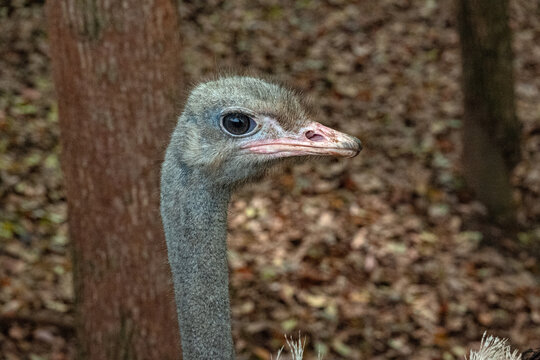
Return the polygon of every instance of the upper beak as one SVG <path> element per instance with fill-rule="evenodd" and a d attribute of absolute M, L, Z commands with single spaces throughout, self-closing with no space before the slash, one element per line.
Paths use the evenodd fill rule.
<path fill-rule="evenodd" d="M 284 157 L 310 155 L 328 155 L 346 157 L 353 157 L 359 154 L 362 148 L 361 141 L 355 137 L 342 133 L 316 122 L 311 122 L 296 134 L 275 139 L 266 139 L 250 141 L 241 147 L 253 153 L 260 154 L 275 155 L 278 157 Z"/>

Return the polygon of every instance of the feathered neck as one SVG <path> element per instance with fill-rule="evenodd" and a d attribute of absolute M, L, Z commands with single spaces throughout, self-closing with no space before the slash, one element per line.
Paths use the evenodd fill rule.
<path fill-rule="evenodd" d="M 162 168 L 161 187 L 161 211 L 168 252 L 168 257 L 172 272 L 184 360 L 215 359 L 234 359 L 234 347 L 232 342 L 226 236 L 228 203 L 230 198 L 230 189 L 214 186 L 200 174 L 183 165 L 169 150 Z"/>

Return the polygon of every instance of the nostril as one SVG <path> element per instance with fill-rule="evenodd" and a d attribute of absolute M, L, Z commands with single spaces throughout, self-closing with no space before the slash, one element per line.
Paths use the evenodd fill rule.
<path fill-rule="evenodd" d="M 319 134 L 318 134 L 311 130 L 310 130 L 305 133 L 306 138 L 310 140 L 311 141 L 324 141 L 325 139 L 325 137 Z"/>

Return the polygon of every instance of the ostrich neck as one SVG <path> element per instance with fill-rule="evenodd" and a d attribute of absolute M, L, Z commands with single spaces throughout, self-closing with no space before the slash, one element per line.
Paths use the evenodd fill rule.
<path fill-rule="evenodd" d="M 230 197 L 230 190 L 210 184 L 204 177 L 175 161 L 171 161 L 171 157 L 169 153 L 162 169 L 161 198 L 161 213 L 165 232 L 169 261 L 172 273 L 184 360 L 217 359 L 230 360 L 235 358 L 231 332 L 228 271 L 226 237 L 227 221 L 227 208 Z"/>

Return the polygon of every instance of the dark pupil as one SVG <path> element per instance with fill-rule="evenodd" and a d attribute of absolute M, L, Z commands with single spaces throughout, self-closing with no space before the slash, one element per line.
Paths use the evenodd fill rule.
<path fill-rule="evenodd" d="M 224 117 L 223 121 L 223 125 L 225 129 L 229 132 L 234 135 L 241 135 L 247 133 L 250 128 L 250 119 L 248 116 L 241 114 L 229 114 Z"/>

